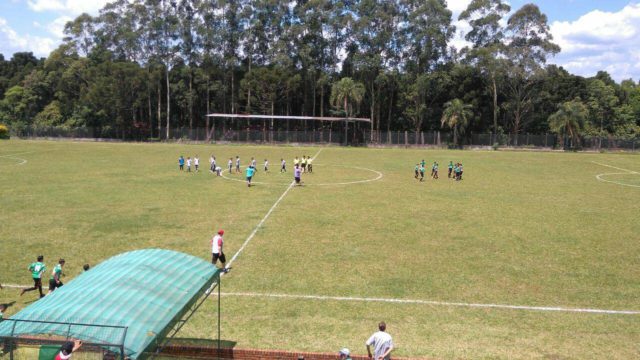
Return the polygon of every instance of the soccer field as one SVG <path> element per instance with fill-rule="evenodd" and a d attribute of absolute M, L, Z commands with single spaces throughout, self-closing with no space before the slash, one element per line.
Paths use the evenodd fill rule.
<path fill-rule="evenodd" d="M 52 142 L 0 141 L 0 284 L 31 285 L 27 266 L 41 253 L 50 269 L 59 257 L 66 258 L 66 283 L 81 272 L 83 263 L 95 264 L 124 251 L 154 247 L 177 250 L 210 260 L 209 239 L 219 227 L 225 229 L 225 252 L 234 269 L 222 281 L 222 337 L 240 347 L 325 352 L 347 347 L 357 354 L 367 354 L 363 343 L 384 319 L 396 345 L 395 356 L 448 358 L 561 359 L 628 359 L 640 357 L 640 156 L 631 154 L 604 154 L 384 149 Z M 242 175 L 224 173 L 222 178 L 208 172 L 208 158 L 213 153 L 224 169 L 229 158 L 239 155 L 244 169 L 252 156 L 259 162 L 254 187 L 247 188 Z M 178 335 L 185 338 L 215 338 L 216 330 L 215 302 L 207 302 Z M 294 156 L 315 156 L 313 174 L 303 174 L 304 187 L 290 187 Z M 5 313 L 9 316 L 37 298 L 34 291 L 19 297 L 18 288 L 0 290 L 0 302 L 18 301 Z M 414 180 L 413 167 L 421 160 L 440 163 L 440 179 Z M 199 154 L 202 171 L 197 173 L 178 172 L 177 157 Z M 446 166 L 450 160 L 464 163 L 464 181 L 447 180 Z M 280 158 L 287 159 L 288 173 L 279 173 Z M 269 158 L 271 173 L 264 174 L 261 163 Z"/>

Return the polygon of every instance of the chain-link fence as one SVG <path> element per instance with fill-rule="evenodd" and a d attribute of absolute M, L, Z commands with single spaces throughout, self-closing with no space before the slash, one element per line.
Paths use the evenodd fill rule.
<path fill-rule="evenodd" d="M 561 138 L 553 134 L 512 134 L 470 133 L 458 135 L 456 140 L 451 132 L 437 131 L 416 132 L 412 131 L 376 131 L 364 130 L 356 126 L 340 129 L 332 128 L 301 130 L 269 129 L 249 128 L 245 129 L 215 128 L 211 129 L 199 128 L 176 128 L 169 131 L 169 141 L 191 141 L 213 143 L 227 142 L 240 143 L 277 144 L 327 144 L 360 146 L 455 147 L 465 146 L 478 147 L 511 147 L 589 150 L 623 150 L 636 151 L 640 146 L 640 137 L 626 139 L 611 137 L 584 137 L 576 141 L 566 138 Z M 59 128 L 25 127 L 20 129 L 11 129 L 11 136 L 22 138 L 53 138 L 94 139 L 124 141 L 167 141 L 167 129 L 131 129 L 124 131 L 111 128 Z"/>

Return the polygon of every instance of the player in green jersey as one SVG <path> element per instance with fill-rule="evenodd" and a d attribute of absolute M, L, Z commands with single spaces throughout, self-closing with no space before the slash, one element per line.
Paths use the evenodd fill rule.
<path fill-rule="evenodd" d="M 34 282 L 34 286 L 30 288 L 23 289 L 20 295 L 21 296 L 26 292 L 36 290 L 38 290 L 41 298 L 45 296 L 44 295 L 42 289 L 42 280 L 41 282 L 42 274 L 45 272 L 46 268 L 45 264 L 43 262 L 43 255 L 39 255 L 37 258 L 37 262 L 32 263 L 28 268 L 32 275 L 32 278 Z"/>
<path fill-rule="evenodd" d="M 454 166 L 452 161 L 451 160 L 448 166 L 448 178 L 451 178 L 452 177 L 452 173 Z"/>
<path fill-rule="evenodd" d="M 425 169 L 424 166 L 420 165 L 419 169 L 420 177 L 420 181 L 423 182 L 424 180 Z"/>
<path fill-rule="evenodd" d="M 414 178 L 417 179 L 418 179 L 419 175 L 419 172 L 420 164 L 416 164 L 415 167 L 414 172 L 415 174 Z"/>
<path fill-rule="evenodd" d="M 57 288 L 61 287 L 63 284 L 61 280 L 62 275 L 63 275 L 62 271 L 62 267 L 63 267 L 65 263 L 65 259 L 60 259 L 59 262 L 54 268 L 50 277 L 49 282 L 49 290 L 48 295 L 52 292 Z"/>

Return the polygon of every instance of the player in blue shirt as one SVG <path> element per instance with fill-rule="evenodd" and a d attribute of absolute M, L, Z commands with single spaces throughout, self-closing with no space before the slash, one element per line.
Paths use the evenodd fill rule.
<path fill-rule="evenodd" d="M 250 187 L 252 178 L 255 172 L 255 168 L 253 166 L 249 166 L 246 170 L 246 174 L 247 186 Z"/>
<path fill-rule="evenodd" d="M 184 166 L 185 161 L 183 156 L 181 155 L 178 160 L 179 164 L 179 170 L 183 172 Z"/>

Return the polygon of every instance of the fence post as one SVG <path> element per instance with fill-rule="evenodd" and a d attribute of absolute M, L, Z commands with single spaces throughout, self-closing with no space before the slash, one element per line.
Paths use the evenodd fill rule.
<path fill-rule="evenodd" d="M 404 135 L 405 148 L 407 145 L 408 147 L 408 131 L 405 130 Z"/>

